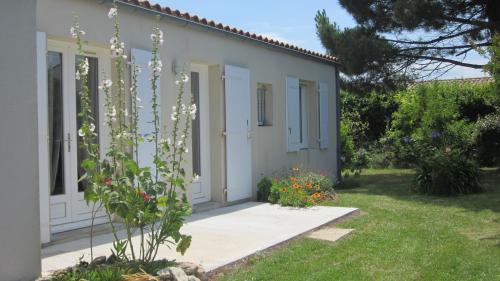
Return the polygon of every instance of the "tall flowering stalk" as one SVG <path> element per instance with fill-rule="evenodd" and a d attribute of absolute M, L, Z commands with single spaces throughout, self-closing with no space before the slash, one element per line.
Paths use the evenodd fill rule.
<path fill-rule="evenodd" d="M 153 124 L 153 131 L 144 136 L 139 133 L 139 112 L 143 109 L 138 95 L 137 78 L 141 70 L 132 57 L 130 62 L 125 53 L 125 44 L 121 40 L 117 8 L 115 3 L 107 15 L 113 22 L 114 31 L 110 43 L 110 51 L 113 56 L 116 79 L 114 83 L 109 79 L 103 79 L 99 88 L 105 96 L 105 124 L 108 128 L 109 136 L 109 143 L 106 147 L 106 159 L 100 159 L 98 151 L 97 136 L 92 118 L 88 89 L 86 80 L 82 80 L 82 92 L 81 96 L 83 125 L 80 129 L 83 137 L 82 145 L 87 148 L 89 157 L 85 159 L 82 166 L 86 172 L 86 180 L 91 183 L 85 191 L 85 199 L 89 202 L 101 204 L 105 210 L 112 229 L 114 239 L 112 252 L 122 261 L 136 260 L 147 262 L 155 259 L 161 245 L 176 245 L 176 249 L 183 254 L 190 245 L 191 237 L 179 232 L 191 210 L 186 195 L 186 175 L 183 167 L 184 155 L 187 151 L 186 142 L 189 136 L 191 123 L 196 114 L 196 105 L 184 105 L 184 88 L 189 79 L 186 74 L 182 74 L 177 82 L 178 94 L 172 114 L 172 127 L 170 132 L 160 127 L 159 94 L 159 82 L 162 71 L 162 62 L 160 58 L 160 50 L 163 43 L 163 33 L 156 25 L 151 35 L 152 45 L 152 58 L 149 63 L 152 98 L 150 108 L 154 120 L 147 120 Z M 139 147 L 144 141 L 153 143 L 155 149 L 153 167 L 141 166 L 139 162 Z M 71 30 L 79 46 L 79 51 L 83 54 L 81 37 L 84 33 L 79 28 L 79 24 L 76 19 Z M 87 79 L 88 63 L 84 58 L 79 64 L 77 75 L 81 79 Z M 123 222 L 126 238 L 121 239 L 114 222 L 116 218 Z M 129 69 L 131 74 L 130 88 L 126 90 L 124 79 L 125 73 Z M 138 240 L 132 239 L 138 231 Z"/>

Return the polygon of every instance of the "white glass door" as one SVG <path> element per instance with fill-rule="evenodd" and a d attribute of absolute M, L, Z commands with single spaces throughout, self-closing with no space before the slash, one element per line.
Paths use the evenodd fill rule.
<path fill-rule="evenodd" d="M 89 61 L 89 68 L 88 87 L 90 91 L 91 104 L 97 131 L 100 137 L 99 141 L 101 146 L 103 133 L 101 105 L 103 101 L 98 92 L 99 76 L 103 73 L 109 73 L 109 61 L 107 62 L 103 51 L 96 49 L 89 49 L 83 57 L 76 55 L 76 47 L 70 44 L 49 41 L 47 57 L 48 97 L 49 158 L 50 176 L 50 221 L 52 233 L 83 227 L 90 225 L 91 214 L 94 206 L 88 206 L 84 199 L 83 194 L 86 187 L 86 181 L 77 181 L 83 174 L 80 163 L 86 156 L 84 150 L 79 147 L 80 140 L 77 132 L 81 125 L 81 121 L 78 115 L 80 108 L 80 81 L 75 76 L 77 63 L 84 58 Z M 96 206 L 97 223 L 104 222 L 104 211 Z"/>
<path fill-rule="evenodd" d="M 189 189 L 191 202 L 194 204 L 210 201 L 211 197 L 210 172 L 210 159 L 209 150 L 210 146 L 209 137 L 209 120 L 208 99 L 209 95 L 208 72 L 208 67 L 204 65 L 191 64 L 191 90 L 193 97 L 193 101 L 197 107 L 196 119 L 192 123 L 192 150 L 191 148 L 193 174 L 199 177 L 193 182 Z"/>

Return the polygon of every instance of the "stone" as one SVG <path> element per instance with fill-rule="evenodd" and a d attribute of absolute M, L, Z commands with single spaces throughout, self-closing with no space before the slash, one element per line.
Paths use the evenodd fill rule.
<path fill-rule="evenodd" d="M 170 267 L 169 270 L 173 281 L 188 281 L 188 277 L 187 275 L 181 268 L 177 267 Z"/>
<path fill-rule="evenodd" d="M 201 281 L 198 277 L 191 275 L 189 276 L 188 277 L 188 281 Z"/>
<path fill-rule="evenodd" d="M 196 275 L 200 267 L 200 266 L 194 263 L 188 262 L 181 262 L 176 265 L 179 267 L 188 275 Z"/>
<path fill-rule="evenodd" d="M 92 266 L 100 265 L 105 264 L 107 260 L 106 256 L 99 256 L 95 258 L 94 258 L 92 262 L 89 264 Z"/>
<path fill-rule="evenodd" d="M 156 273 L 160 281 L 171 281 L 172 279 L 172 275 L 169 268 L 165 268 L 160 270 Z"/>
<path fill-rule="evenodd" d="M 208 276 L 205 271 L 202 267 L 199 267 L 197 272 L 198 273 L 194 275 L 202 281 L 204 281 L 208 280 Z"/>

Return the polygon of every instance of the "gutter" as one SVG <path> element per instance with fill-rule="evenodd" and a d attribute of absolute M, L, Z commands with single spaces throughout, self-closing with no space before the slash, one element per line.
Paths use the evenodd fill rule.
<path fill-rule="evenodd" d="M 163 18 L 171 22 L 179 25 L 183 27 L 191 27 L 199 30 L 216 33 L 227 37 L 231 37 L 246 42 L 276 50 L 306 59 L 329 65 L 336 66 L 340 65 L 336 62 L 330 61 L 312 55 L 308 55 L 296 50 L 272 44 L 236 33 L 201 23 L 199 23 L 186 19 L 147 8 L 126 2 L 127 1 L 117 0 L 116 3 L 122 6 L 130 8 L 133 10 L 139 10 L 154 15 L 159 15 L 163 20 Z M 112 3 L 112 0 L 98 0 L 102 4 L 108 2 Z"/>

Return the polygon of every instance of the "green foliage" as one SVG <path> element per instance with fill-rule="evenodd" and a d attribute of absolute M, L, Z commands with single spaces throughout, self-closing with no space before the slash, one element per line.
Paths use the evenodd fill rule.
<path fill-rule="evenodd" d="M 486 67 L 486 68 L 494 78 L 495 82 L 496 92 L 500 94 L 500 32 L 496 32 L 498 33 L 495 33 L 492 39 L 492 44 L 489 49 L 490 57 L 491 57 L 490 61 Z"/>
<path fill-rule="evenodd" d="M 123 281 L 122 275 L 128 274 L 141 273 L 143 269 L 147 273 L 153 275 L 158 271 L 166 267 L 174 265 L 173 263 L 165 260 L 160 260 L 143 264 L 137 263 L 118 263 L 107 265 L 90 266 L 87 264 L 81 264 L 72 269 L 55 275 L 49 278 L 50 281 L 80 281 L 84 280 L 99 281 Z"/>
<path fill-rule="evenodd" d="M 299 168 L 293 168 L 293 169 L 291 174 L 275 179 L 272 183 L 271 189 L 269 197 L 269 202 L 275 204 L 277 203 L 283 206 L 304 207 L 315 205 L 322 201 L 335 198 L 335 194 L 332 182 L 326 174 L 309 171 L 303 171 Z"/>
<path fill-rule="evenodd" d="M 415 181 L 414 189 L 419 193 L 433 195 L 444 195 L 448 196 L 453 195 L 479 193 L 483 191 L 479 181 L 480 175 L 480 171 L 476 163 L 468 159 L 459 152 L 452 152 L 444 153 L 438 150 L 428 155 L 422 156 L 416 168 Z"/>
<path fill-rule="evenodd" d="M 271 192 L 271 188 L 272 184 L 271 180 L 267 177 L 264 177 L 258 182 L 257 187 L 257 200 L 260 202 L 268 202 L 269 200 L 269 196 Z"/>
<path fill-rule="evenodd" d="M 446 149 L 459 150 L 468 157 L 473 157 L 476 145 L 473 135 L 475 128 L 475 119 L 480 118 L 489 111 L 482 110 L 486 108 L 493 108 L 500 103 L 499 97 L 494 92 L 491 84 L 476 84 L 453 82 L 440 83 L 436 82 L 428 84 L 421 84 L 404 91 L 397 93 L 398 110 L 393 114 L 390 129 L 387 133 L 387 137 L 383 146 L 392 148 L 394 158 L 392 162 L 394 166 L 408 167 L 418 159 L 419 155 L 418 150 L 420 146 L 437 148 L 442 150 Z M 471 110 L 476 107 L 477 111 Z"/>
<path fill-rule="evenodd" d="M 481 165 L 488 166 L 500 166 L 500 112 L 492 114 L 486 116 L 478 121 L 475 128 L 474 134 L 474 138 L 476 146 L 477 152 L 477 157 Z"/>

